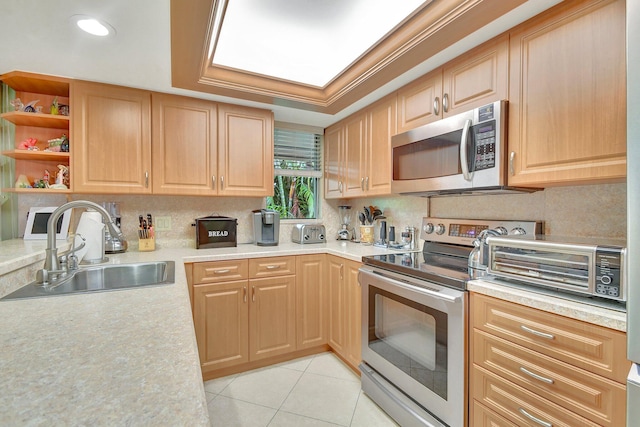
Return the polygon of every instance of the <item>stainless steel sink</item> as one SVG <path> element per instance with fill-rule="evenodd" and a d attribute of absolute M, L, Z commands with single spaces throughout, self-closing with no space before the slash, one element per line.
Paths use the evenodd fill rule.
<path fill-rule="evenodd" d="M 33 282 L 2 298 L 2 300 L 71 294 L 117 290 L 136 288 L 147 286 L 170 284 L 175 282 L 175 261 L 160 261 L 156 262 L 150 262 L 126 264 L 114 264 L 84 268 L 73 271 L 71 276 L 53 289 L 46 289 L 41 285 Z"/>

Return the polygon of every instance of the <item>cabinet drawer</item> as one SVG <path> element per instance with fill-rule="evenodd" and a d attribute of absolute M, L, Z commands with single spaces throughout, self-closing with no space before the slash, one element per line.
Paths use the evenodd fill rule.
<path fill-rule="evenodd" d="M 295 257 L 291 256 L 292 257 L 277 257 L 259 258 L 249 259 L 249 274 L 250 278 L 258 278 L 271 277 L 295 274 Z"/>
<path fill-rule="evenodd" d="M 471 404 L 471 417 L 470 426 L 477 427 L 517 427 L 516 425 L 508 421 L 482 405 L 474 399 Z"/>
<path fill-rule="evenodd" d="M 586 419 L 523 388 L 519 387 L 484 369 L 474 366 L 472 372 L 471 385 L 474 398 L 488 408 L 517 425 L 526 426 L 538 426 L 551 425 L 555 427 L 571 427 L 575 426 L 588 427 L 597 427 L 597 424 Z"/>
<path fill-rule="evenodd" d="M 240 280 L 244 280 L 248 278 L 248 262 L 245 258 L 241 260 L 236 260 L 193 263 L 193 281 L 195 285 L 232 281 Z"/>
<path fill-rule="evenodd" d="M 601 425 L 614 427 L 624 425 L 626 406 L 626 387 L 620 384 L 538 353 L 475 329 L 473 333 L 473 358 L 475 364 L 493 372 L 510 381 L 583 416 Z"/>
<path fill-rule="evenodd" d="M 613 330 L 516 304 L 474 293 L 471 316 L 474 327 L 520 345 L 624 384 L 631 364 L 626 359 L 626 333 Z"/>

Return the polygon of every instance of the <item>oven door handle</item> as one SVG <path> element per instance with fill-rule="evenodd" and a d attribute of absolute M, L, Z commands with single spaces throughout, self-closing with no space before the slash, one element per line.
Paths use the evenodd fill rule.
<path fill-rule="evenodd" d="M 461 302 L 461 297 L 457 296 L 439 293 L 439 291 L 413 284 L 407 280 L 394 278 L 380 271 L 369 270 L 365 270 L 366 273 L 372 273 L 381 276 L 395 285 L 413 292 L 417 292 L 428 295 L 434 298 L 455 304 Z M 360 284 L 365 284 L 361 277 L 364 271 L 359 271 L 359 280 Z"/>

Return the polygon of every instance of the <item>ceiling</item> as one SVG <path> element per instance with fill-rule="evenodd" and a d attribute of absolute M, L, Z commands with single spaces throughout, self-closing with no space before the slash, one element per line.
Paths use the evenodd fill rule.
<path fill-rule="evenodd" d="M 325 127 L 352 113 L 471 48 L 559 2 L 561 0 L 530 0 L 507 14 L 361 97 L 356 101 L 332 113 L 320 112 L 276 102 L 269 103 L 225 95 L 172 87 L 171 49 L 171 0 L 82 0 L 57 0 L 53 1 L 31 0 L 3 0 L 0 21 L 0 73 L 16 70 L 21 70 L 115 84 L 264 108 L 273 109 L 276 120 Z M 320 22 L 333 22 L 333 17 L 345 16 L 339 8 L 348 5 L 370 4 L 366 1 L 322 0 L 328 7 L 323 16 L 320 9 L 304 18 L 294 12 L 306 9 L 291 7 L 291 0 L 270 0 L 272 8 L 269 13 L 260 13 L 275 26 L 286 25 L 278 20 L 288 20 L 293 13 L 296 20 L 304 19 L 305 25 L 316 25 Z M 101 39 L 83 34 L 69 22 L 69 17 L 79 14 L 96 16 L 109 22 L 117 31 L 116 36 Z M 245 2 L 259 3 L 265 0 L 241 0 Z M 320 60 L 331 53 L 317 54 Z M 340 64 L 330 74 L 344 65 Z M 299 2 L 310 4 L 309 0 Z"/>

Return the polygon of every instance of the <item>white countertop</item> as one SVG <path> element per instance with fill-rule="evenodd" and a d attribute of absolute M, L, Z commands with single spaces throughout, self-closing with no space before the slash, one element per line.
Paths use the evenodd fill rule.
<path fill-rule="evenodd" d="M 147 261 L 172 260 L 176 263 L 175 284 L 117 291 L 16 300 L 0 301 L 0 425 L 181 425 L 196 426 L 209 424 L 186 279 L 183 263 L 257 257 L 328 253 L 359 261 L 363 255 L 385 253 L 386 249 L 344 242 L 331 242 L 326 244 L 302 245 L 287 242 L 271 248 L 248 245 L 220 249 L 160 248 L 153 252 L 128 252 L 109 256 L 109 263 L 116 264 Z M 44 242 L 13 241 L 0 242 L 0 276 L 43 259 Z"/>

